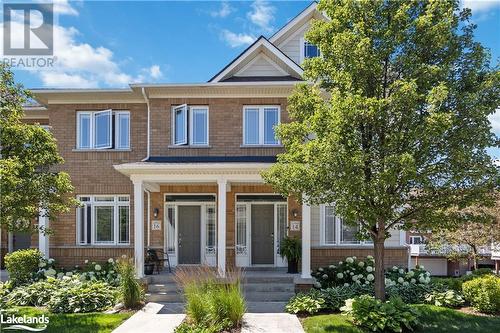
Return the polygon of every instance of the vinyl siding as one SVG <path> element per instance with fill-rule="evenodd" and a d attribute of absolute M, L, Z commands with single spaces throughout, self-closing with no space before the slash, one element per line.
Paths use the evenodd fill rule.
<path fill-rule="evenodd" d="M 280 71 L 275 67 L 276 65 L 271 63 L 269 60 L 262 56 L 260 56 L 246 68 L 245 68 L 234 76 L 281 76 L 286 75 L 281 71 Z"/>
<path fill-rule="evenodd" d="M 309 21 L 303 27 L 299 28 L 295 34 L 290 38 L 286 40 L 282 43 L 276 46 L 291 59 L 295 62 L 300 65 L 301 61 L 300 60 L 300 56 L 301 48 L 300 41 L 304 36 L 305 32 L 309 29 Z"/>

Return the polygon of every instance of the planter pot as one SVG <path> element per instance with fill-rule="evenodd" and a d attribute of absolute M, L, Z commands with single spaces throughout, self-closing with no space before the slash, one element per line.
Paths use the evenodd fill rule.
<path fill-rule="evenodd" d="M 145 263 L 144 266 L 144 274 L 147 275 L 152 275 L 154 271 L 154 264 L 150 263 Z"/>
<path fill-rule="evenodd" d="M 298 273 L 298 260 L 288 260 L 288 268 L 287 273 L 291 274 L 295 274 Z"/>

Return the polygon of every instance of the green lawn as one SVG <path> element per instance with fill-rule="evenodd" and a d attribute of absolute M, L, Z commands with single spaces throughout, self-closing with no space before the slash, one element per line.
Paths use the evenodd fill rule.
<path fill-rule="evenodd" d="M 28 316 L 35 316 L 43 314 L 49 318 L 49 323 L 47 329 L 42 332 L 45 333 L 65 333 L 70 332 L 75 333 L 100 332 L 110 332 L 131 316 L 133 313 L 108 314 L 98 313 L 72 314 L 52 314 L 42 309 L 31 307 L 18 307 L 17 317 L 25 314 Z M 27 331 L 9 330 L 9 332 L 25 332 Z"/>
<path fill-rule="evenodd" d="M 481 333 L 498 332 L 500 327 L 500 317 L 486 317 L 470 315 L 451 309 L 427 305 L 415 305 L 422 312 L 422 316 L 420 320 L 422 326 L 415 332 L 428 333 Z M 303 323 L 306 333 L 362 333 L 363 331 L 354 326 L 348 321 L 346 317 L 339 314 L 331 314 L 329 315 L 320 315 L 306 318 Z"/>

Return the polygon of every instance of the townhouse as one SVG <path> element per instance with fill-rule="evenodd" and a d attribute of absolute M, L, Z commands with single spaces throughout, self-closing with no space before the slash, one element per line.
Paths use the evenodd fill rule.
<path fill-rule="evenodd" d="M 125 89 L 40 89 L 32 91 L 40 105 L 26 109 L 26 121 L 47 126 L 57 140 L 60 153 L 66 162 L 61 168 L 70 174 L 75 192 L 82 205 L 52 222 L 42 217 L 37 223 L 52 227 L 53 235 L 2 234 L 2 253 L 25 247 L 36 247 L 65 266 L 81 265 L 86 260 L 100 261 L 125 255 L 134 256 L 138 275 L 142 276 L 146 248 L 159 249 L 169 254 L 172 265 L 207 265 L 217 267 L 221 273 L 230 267 L 283 266 L 287 264 L 279 250 L 280 241 L 287 235 L 299 237 L 302 241 L 301 276 L 309 279 L 311 269 L 336 262 L 348 256 L 364 257 L 372 253 L 371 242 L 359 241 L 355 236 L 357 229 L 344 224 L 331 205 L 309 206 L 300 204 L 294 197 L 284 198 L 263 182 L 260 173 L 271 165 L 283 148 L 274 133 L 275 125 L 289 121 L 287 110 L 287 99 L 297 82 L 301 81 L 303 70 L 300 65 L 305 58 L 320 56 L 318 48 L 303 39 L 312 19 L 325 19 L 312 3 L 270 38 L 260 37 L 206 83 L 184 84 L 134 84 Z M 409 254 L 404 231 L 394 230 L 386 243 L 386 265 L 408 266 Z"/>

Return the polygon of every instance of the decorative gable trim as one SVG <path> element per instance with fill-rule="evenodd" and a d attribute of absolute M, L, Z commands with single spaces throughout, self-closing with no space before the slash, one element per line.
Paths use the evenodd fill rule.
<path fill-rule="evenodd" d="M 281 69 L 290 75 L 301 77 L 303 73 L 303 69 L 293 61 L 274 45 L 268 41 L 265 37 L 261 36 L 251 45 L 229 64 L 207 82 L 215 83 L 216 82 L 220 82 L 232 75 L 234 75 L 234 72 L 237 66 L 247 61 L 249 57 L 259 57 L 254 54 L 260 49 L 261 49 L 266 51 L 273 55 L 281 61 L 282 61 L 288 71 L 283 68 Z"/>
<path fill-rule="evenodd" d="M 314 1 L 306 8 L 289 22 L 268 39 L 272 44 L 278 44 L 282 43 L 284 39 L 289 38 L 286 36 L 289 31 L 295 27 L 300 24 L 301 26 L 304 22 L 309 20 L 315 15 L 318 2 Z"/>

